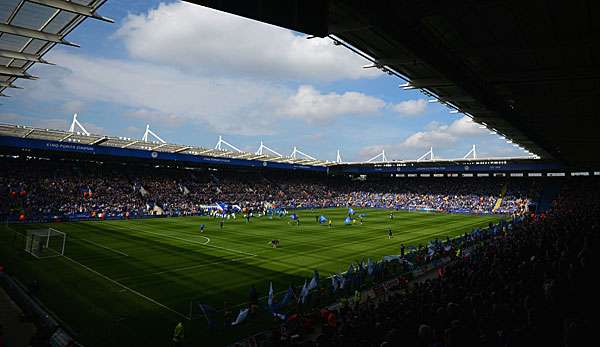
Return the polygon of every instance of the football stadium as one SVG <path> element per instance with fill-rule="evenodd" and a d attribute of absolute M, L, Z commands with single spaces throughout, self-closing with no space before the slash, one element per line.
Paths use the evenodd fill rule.
<path fill-rule="evenodd" d="M 600 93 L 600 32 L 595 21 L 600 9 L 592 1 L 372 2 L 329 0 L 168 1 L 66 0 L 0 0 L 0 346 L 447 346 L 587 346 L 592 341 L 598 285 L 592 278 L 599 240 L 600 138 L 595 99 Z"/>

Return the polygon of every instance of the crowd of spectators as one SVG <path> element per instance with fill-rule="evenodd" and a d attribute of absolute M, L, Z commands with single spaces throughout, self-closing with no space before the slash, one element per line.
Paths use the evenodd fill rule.
<path fill-rule="evenodd" d="M 379 207 L 403 209 L 421 209 L 452 212 L 489 213 L 495 212 L 510 213 L 524 211 L 529 202 L 529 192 L 520 187 L 507 193 L 497 207 L 497 202 L 506 188 L 506 182 L 499 179 L 416 178 L 381 181 L 353 181 L 348 178 L 289 174 L 291 173 L 191 170 L 83 162 L 15 159 L 1 158 L 0 212 L 4 215 L 29 219 L 51 216 L 88 216 L 131 217 L 151 214 L 184 215 L 204 213 L 207 205 L 222 202 L 262 212 L 266 207 L 301 208 L 334 207 Z"/>
<path fill-rule="evenodd" d="M 523 222 L 484 237 L 473 239 L 465 252 L 424 278 L 376 300 L 361 300 L 356 304 L 344 299 L 335 308 L 304 313 L 298 324 L 286 323 L 274 329 L 271 339 L 271 345 L 334 346 L 412 346 L 435 347 L 474 346 L 586 346 L 593 344 L 598 284 L 593 278 L 593 269 L 598 260 L 598 238 L 600 202 L 594 192 L 600 188 L 598 180 L 573 181 L 566 186 L 550 211 L 541 215 L 527 216 Z M 314 338 L 292 340 L 287 332 L 292 325 L 299 337 L 313 334 Z"/>

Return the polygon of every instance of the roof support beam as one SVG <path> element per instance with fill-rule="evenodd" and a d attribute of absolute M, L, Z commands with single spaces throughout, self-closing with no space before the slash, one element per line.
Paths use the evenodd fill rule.
<path fill-rule="evenodd" d="M 0 23 L 0 32 L 2 32 L 20 36 L 52 42 L 68 45 L 76 47 L 81 47 L 78 45 L 65 40 L 59 35 L 47 33 L 38 30 L 34 30 L 22 27 L 6 24 Z"/>
<path fill-rule="evenodd" d="M 139 142 L 138 140 L 135 140 L 122 146 L 121 148 L 126 148 L 131 146 Z"/>
<path fill-rule="evenodd" d="M 89 145 L 98 145 L 105 142 L 109 140 L 110 139 L 106 136 L 103 136 L 89 143 Z"/>
<path fill-rule="evenodd" d="M 70 133 L 68 134 L 59 140 L 59 142 L 62 142 L 68 139 L 74 135 L 74 133 Z"/>
<path fill-rule="evenodd" d="M 62 0 L 28 0 L 32 2 L 62 10 L 76 14 L 85 16 L 112 23 L 114 23 L 114 20 L 99 15 L 95 13 L 95 9 L 91 7 L 79 4 L 73 2 L 69 2 Z"/>
<path fill-rule="evenodd" d="M 43 59 L 42 59 L 40 55 L 34 54 L 25 53 L 16 51 L 1 49 L 0 50 L 0 57 L 4 58 L 25 60 L 25 61 L 42 63 L 46 64 L 50 64 L 50 63 Z"/>
<path fill-rule="evenodd" d="M 0 75 L 7 75 L 13 77 L 23 78 L 30 79 L 37 79 L 38 77 L 33 76 L 24 71 L 22 68 L 8 67 L 4 66 L 0 66 Z"/>
<path fill-rule="evenodd" d="M 22 87 L 16 86 L 11 82 L 5 81 L 0 81 L 0 88 L 10 88 L 19 89 L 23 89 Z"/>
<path fill-rule="evenodd" d="M 24 135 L 23 134 L 23 138 L 27 138 L 30 134 L 34 132 L 34 130 L 36 129 L 32 128 Z"/>
<path fill-rule="evenodd" d="M 151 150 L 154 151 L 167 145 L 166 143 L 163 143 L 157 146 L 152 148 Z"/>
<path fill-rule="evenodd" d="M 173 151 L 172 153 L 179 153 L 190 149 L 193 147 L 185 146 L 180 148 L 179 148 Z"/>

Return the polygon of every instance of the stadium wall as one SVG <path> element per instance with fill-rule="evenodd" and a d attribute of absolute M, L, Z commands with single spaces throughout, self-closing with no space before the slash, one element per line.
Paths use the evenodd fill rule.
<path fill-rule="evenodd" d="M 454 161 L 398 163 L 338 164 L 330 166 L 307 165 L 258 160 L 218 157 L 166 152 L 83 144 L 5 136 L 0 136 L 0 147 L 6 152 L 22 154 L 23 151 L 44 154 L 51 153 L 57 155 L 75 155 L 82 156 L 92 159 L 109 158 L 132 159 L 153 162 L 158 161 L 194 165 L 213 165 L 236 168 L 276 169 L 294 171 L 308 171 L 318 173 L 338 175 L 379 175 L 412 174 L 423 175 L 427 174 L 474 173 L 548 172 L 566 170 L 560 163 L 540 160 L 516 160 L 504 159 L 500 160 Z"/>
<path fill-rule="evenodd" d="M 61 153 L 76 153 L 90 156 L 131 158 L 153 161 L 166 161 L 197 164 L 220 165 L 236 167 L 242 167 L 267 168 L 289 170 L 298 170 L 320 172 L 326 173 L 329 169 L 324 166 L 318 166 L 282 163 L 267 161 L 244 159 L 239 159 L 196 155 L 181 153 L 175 153 L 113 147 L 93 145 L 70 143 L 55 141 L 2 136 L 0 139 L 0 147 L 5 147 L 19 150 L 24 149 L 31 151 L 41 151 Z"/>

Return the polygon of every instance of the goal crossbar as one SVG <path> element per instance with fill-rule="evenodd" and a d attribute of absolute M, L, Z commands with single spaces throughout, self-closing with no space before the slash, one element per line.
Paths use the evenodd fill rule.
<path fill-rule="evenodd" d="M 46 228 L 42 229 L 27 230 L 25 237 L 25 251 L 33 256 L 37 258 L 49 258 L 64 255 L 66 243 L 66 233 L 53 228 Z"/>

